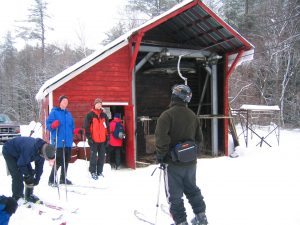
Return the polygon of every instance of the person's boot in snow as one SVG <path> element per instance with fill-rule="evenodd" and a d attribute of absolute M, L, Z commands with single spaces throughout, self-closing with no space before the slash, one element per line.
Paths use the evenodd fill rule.
<path fill-rule="evenodd" d="M 25 200 L 28 202 L 37 203 L 41 202 L 39 198 L 38 197 L 34 195 L 32 195 L 28 196 Z"/>
<path fill-rule="evenodd" d="M 188 225 L 187 221 L 182 222 L 175 225 Z"/>
<path fill-rule="evenodd" d="M 104 177 L 103 173 L 101 173 L 97 172 L 97 176 L 99 177 L 100 176 Z"/>
<path fill-rule="evenodd" d="M 60 184 L 63 184 L 72 185 L 72 182 L 69 180 L 67 179 L 63 180 L 65 179 L 60 179 Z"/>
<path fill-rule="evenodd" d="M 98 180 L 98 175 L 95 173 L 91 173 L 91 175 L 94 180 Z"/>
<path fill-rule="evenodd" d="M 49 181 L 48 184 L 50 187 L 57 187 L 57 182 L 56 181 L 54 182 Z"/>
<path fill-rule="evenodd" d="M 40 202 L 40 200 L 37 196 L 33 195 L 33 187 L 25 187 L 25 201 L 29 202 L 36 203 Z"/>
<path fill-rule="evenodd" d="M 207 218 L 204 212 L 202 213 L 197 214 L 196 213 L 195 218 L 194 217 L 191 221 L 192 225 L 207 225 L 208 223 Z"/>

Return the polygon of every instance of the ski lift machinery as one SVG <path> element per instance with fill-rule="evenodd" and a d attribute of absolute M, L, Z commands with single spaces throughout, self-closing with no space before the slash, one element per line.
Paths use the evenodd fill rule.
<path fill-rule="evenodd" d="M 211 116 L 208 118 L 211 119 L 211 123 L 212 131 L 211 129 L 212 145 L 212 155 L 217 157 L 219 148 L 218 141 L 218 107 L 217 76 L 217 63 L 222 57 L 216 54 L 203 50 L 199 51 L 199 50 L 184 49 L 166 48 L 154 46 L 147 46 L 141 45 L 139 51 L 142 52 L 147 52 L 146 56 L 142 59 L 139 62 L 135 67 L 135 73 L 141 69 L 146 62 L 148 62 L 152 64 L 151 59 L 156 53 L 163 54 L 169 56 L 178 57 L 177 66 L 177 72 L 179 76 L 184 82 L 185 85 L 187 85 L 188 79 L 182 75 L 181 70 L 180 64 L 183 57 L 196 58 L 200 61 L 202 61 L 205 69 L 207 73 L 204 83 L 203 89 L 200 97 L 196 115 L 200 118 L 202 118 L 200 114 L 201 109 L 206 91 L 209 83 L 209 79 L 210 77 L 211 93 Z M 203 118 L 208 119 L 205 115 Z"/>
<path fill-rule="evenodd" d="M 217 61 L 223 57 L 216 55 L 214 55 L 206 60 L 205 63 L 205 68 L 207 72 L 207 75 L 205 79 L 204 85 L 199 101 L 197 112 L 197 116 L 201 119 L 200 112 L 204 97 L 207 87 L 208 82 L 208 78 L 211 77 L 212 100 L 212 113 L 211 117 L 212 133 L 212 152 L 213 156 L 217 156 L 219 147 L 218 142 L 218 108 L 217 95 L 218 97 L 217 88 Z M 179 55 L 177 66 L 178 74 L 182 80 L 183 79 L 185 85 L 187 85 L 187 78 L 182 75 L 180 69 L 180 64 L 181 58 L 186 55 Z M 209 66 L 210 64 L 212 67 L 211 69 Z"/>

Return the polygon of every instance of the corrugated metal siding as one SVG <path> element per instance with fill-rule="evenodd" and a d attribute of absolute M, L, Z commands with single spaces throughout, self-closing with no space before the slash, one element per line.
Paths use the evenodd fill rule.
<path fill-rule="evenodd" d="M 165 42 L 175 47 L 179 43 L 186 48 L 197 49 L 204 49 L 221 54 L 228 52 L 234 52 L 241 48 L 245 47 L 243 43 L 235 36 L 225 28 L 223 26 L 220 21 L 219 21 L 207 12 L 202 7 L 199 2 L 199 4 L 192 7 L 153 28 L 145 33 L 143 40 L 146 43 L 151 43 L 156 44 Z"/>

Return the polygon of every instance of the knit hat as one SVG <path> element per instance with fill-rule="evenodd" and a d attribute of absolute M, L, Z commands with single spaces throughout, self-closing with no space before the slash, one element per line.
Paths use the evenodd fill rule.
<path fill-rule="evenodd" d="M 100 98 L 96 98 L 94 102 L 94 106 L 95 105 L 98 103 L 102 103 L 102 99 Z"/>
<path fill-rule="evenodd" d="M 119 113 L 115 113 L 114 116 L 114 118 L 121 118 L 121 114 Z"/>
<path fill-rule="evenodd" d="M 45 143 L 42 147 L 42 152 L 41 150 L 43 157 L 44 155 L 44 158 L 48 160 L 53 159 L 54 159 L 55 155 L 55 147 L 49 144 Z"/>
<path fill-rule="evenodd" d="M 59 100 L 59 102 L 60 104 L 63 99 L 68 99 L 68 97 L 64 95 L 63 95 L 61 96 L 60 96 L 58 100 Z"/>

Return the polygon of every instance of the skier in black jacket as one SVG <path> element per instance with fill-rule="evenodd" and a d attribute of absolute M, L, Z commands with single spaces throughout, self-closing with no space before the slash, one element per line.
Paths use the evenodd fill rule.
<path fill-rule="evenodd" d="M 9 171 L 12 177 L 12 197 L 16 200 L 22 199 L 24 197 L 23 191 L 24 187 L 23 180 L 25 183 L 25 201 L 36 202 L 40 199 L 33 195 L 33 187 L 38 185 L 41 176 L 43 172 L 43 167 L 45 159 L 47 160 L 54 159 L 55 155 L 55 148 L 51 145 L 47 143 L 42 139 L 38 138 L 26 137 L 18 137 L 6 142 L 3 147 L 2 153 L 6 162 Z M 31 161 L 35 163 L 35 168 L 33 169 L 31 165 Z M 20 204 L 22 200 L 19 201 Z"/>
<path fill-rule="evenodd" d="M 188 141 L 195 142 L 199 147 L 199 144 L 202 140 L 202 134 L 199 120 L 193 111 L 188 108 L 186 104 L 190 102 L 192 95 L 191 89 L 186 85 L 176 85 L 172 88 L 172 92 L 170 108 L 162 113 L 158 119 L 155 132 L 157 159 L 161 164 L 160 168 L 164 169 L 165 187 L 166 194 L 170 207 L 170 212 L 176 225 L 188 225 L 186 218 L 187 216 L 182 197 L 184 193 L 192 207 L 195 217 L 192 221 L 192 225 L 207 225 L 207 219 L 205 214 L 206 206 L 200 190 L 196 184 L 196 167 L 197 159 L 196 155 L 188 162 L 182 162 L 172 159 L 172 153 L 174 146 L 180 143 Z"/>

